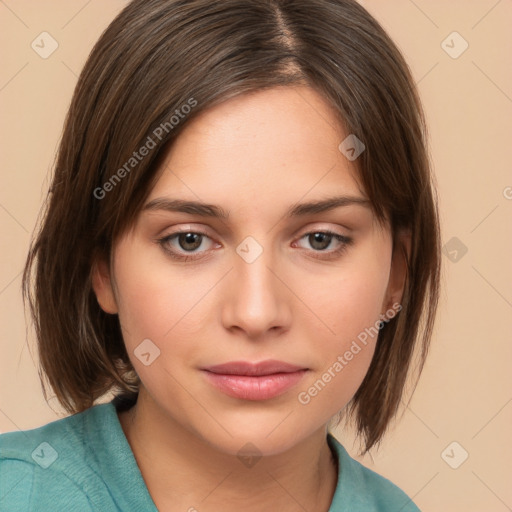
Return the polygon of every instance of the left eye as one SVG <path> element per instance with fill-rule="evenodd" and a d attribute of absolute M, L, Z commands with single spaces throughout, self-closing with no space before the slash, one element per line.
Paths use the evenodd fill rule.
<path fill-rule="evenodd" d="M 306 239 L 311 247 L 314 249 L 315 257 L 323 257 L 336 256 L 340 254 L 352 243 L 352 239 L 348 237 L 332 231 L 313 231 L 306 234 L 299 239 L 301 240 Z M 331 250 L 326 250 L 334 239 L 338 242 L 338 247 Z"/>
<path fill-rule="evenodd" d="M 334 232 L 328 231 L 317 231 L 305 234 L 301 239 L 307 238 L 308 242 L 315 250 L 315 252 L 324 252 L 329 246 L 333 240 L 337 240 L 341 247 L 342 248 L 351 243 L 351 239 L 343 235 Z M 329 252 L 336 252 L 340 249 L 336 249 Z"/>

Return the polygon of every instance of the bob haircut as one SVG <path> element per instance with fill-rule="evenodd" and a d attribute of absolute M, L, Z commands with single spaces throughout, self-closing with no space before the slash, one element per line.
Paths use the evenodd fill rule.
<path fill-rule="evenodd" d="M 118 317 L 104 313 L 99 306 L 91 285 L 92 267 L 99 256 L 110 260 L 115 242 L 132 225 L 160 174 L 162 157 L 187 124 L 201 112 L 237 95 L 279 86 L 306 85 L 316 90 L 332 107 L 346 133 L 356 135 L 367 148 L 353 164 L 379 224 L 389 219 L 395 248 L 407 256 L 407 269 L 401 313 L 385 323 L 379 333 L 373 359 L 360 387 L 338 419 L 348 411 L 367 450 L 380 441 L 399 407 L 414 360 L 418 379 L 422 370 L 432 335 L 439 295 L 440 273 L 440 237 L 436 195 L 427 146 L 426 121 L 412 75 L 402 55 L 377 21 L 354 0 L 133 0 L 118 15 L 97 41 L 80 75 L 66 119 L 50 187 L 27 258 L 23 276 L 23 297 L 29 305 L 37 336 L 40 380 L 47 400 L 44 374 L 61 405 L 70 413 L 82 412 L 109 391 L 117 390 L 126 397 L 136 398 L 140 382 L 125 349 Z M 398 231 L 409 230 L 411 237 L 410 252 L 398 245 Z"/>

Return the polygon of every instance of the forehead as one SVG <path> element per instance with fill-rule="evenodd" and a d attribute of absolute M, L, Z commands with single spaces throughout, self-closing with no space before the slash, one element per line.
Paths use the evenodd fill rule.
<path fill-rule="evenodd" d="M 250 209 L 262 212 L 272 210 L 284 204 L 288 206 L 315 198 L 339 195 L 365 198 L 358 180 L 356 164 L 348 160 L 337 148 L 347 135 L 333 109 L 318 93 L 308 86 L 280 87 L 237 96 L 203 112 L 186 126 L 165 155 L 159 179 L 148 197 L 147 203 L 166 196 L 218 204 L 229 210 L 243 211 Z"/>

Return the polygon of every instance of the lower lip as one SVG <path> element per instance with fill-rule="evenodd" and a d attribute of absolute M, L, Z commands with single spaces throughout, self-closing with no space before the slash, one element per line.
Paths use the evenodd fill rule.
<path fill-rule="evenodd" d="M 296 372 L 282 373 L 260 376 L 246 376 L 238 375 L 218 374 L 207 371 L 203 371 L 206 377 L 212 385 L 227 395 L 237 398 L 247 400 L 264 400 L 274 398 L 284 393 L 298 383 L 303 377 L 307 370 L 302 370 Z"/>

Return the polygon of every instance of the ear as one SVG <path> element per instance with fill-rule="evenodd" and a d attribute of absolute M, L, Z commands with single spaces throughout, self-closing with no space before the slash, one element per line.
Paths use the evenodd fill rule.
<path fill-rule="evenodd" d="M 92 272 L 91 276 L 92 280 L 92 286 L 99 304 L 102 310 L 107 313 L 112 314 L 118 313 L 117 303 L 115 297 L 111 279 L 109 265 L 103 257 L 99 257 L 94 260 L 92 267 Z"/>
<path fill-rule="evenodd" d="M 387 289 L 383 305 L 383 313 L 395 304 L 401 304 L 407 273 L 408 262 L 410 257 L 411 245 L 411 234 L 409 230 L 403 230 L 398 232 L 393 243 L 393 249 L 390 273 Z"/>

